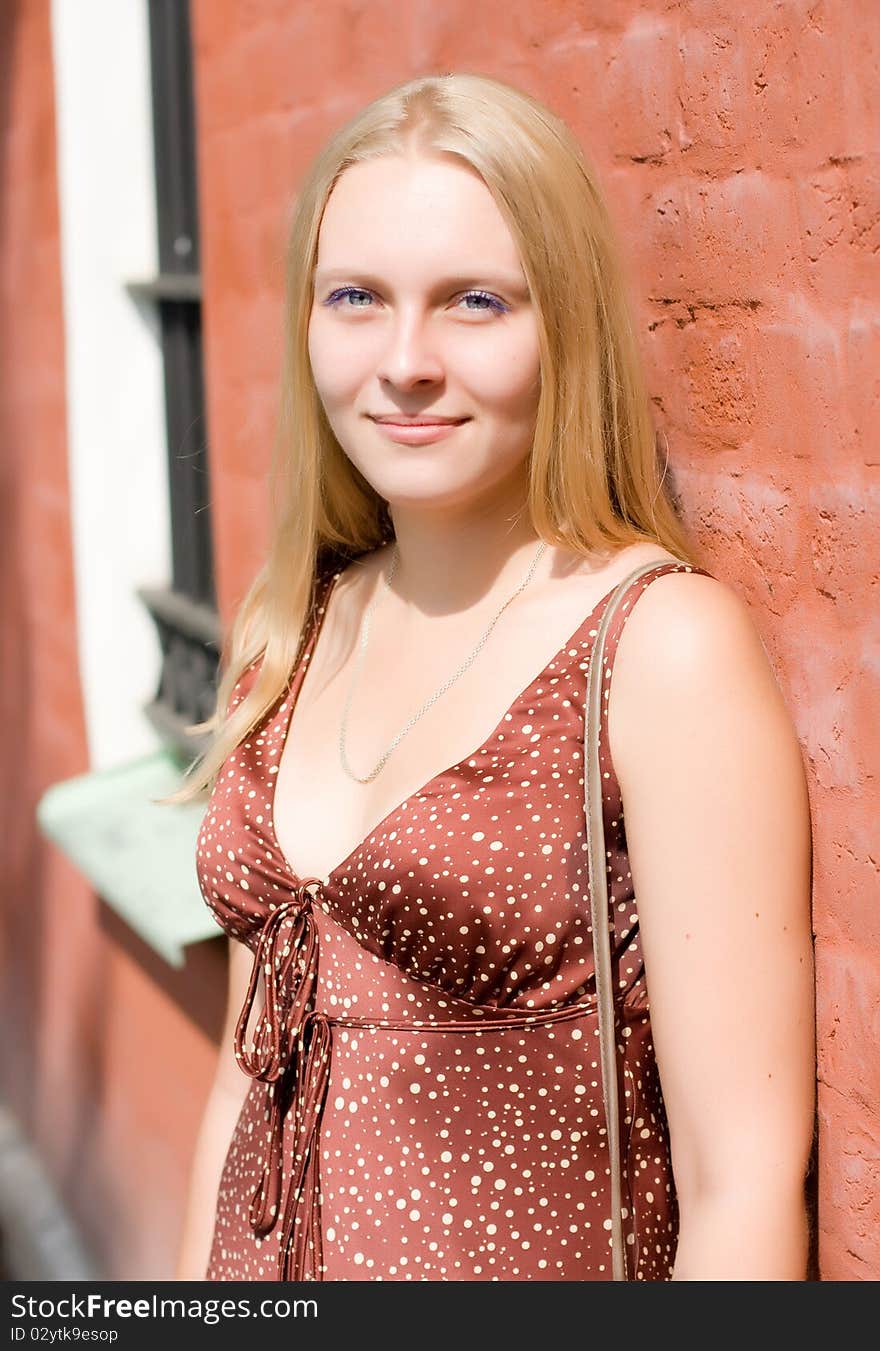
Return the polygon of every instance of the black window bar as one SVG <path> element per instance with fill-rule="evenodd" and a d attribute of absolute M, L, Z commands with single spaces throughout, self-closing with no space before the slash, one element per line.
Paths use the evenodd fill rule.
<path fill-rule="evenodd" d="M 186 733 L 186 725 L 206 718 L 214 704 L 220 652 L 220 627 L 215 594 L 202 352 L 202 318 L 197 199 L 196 145 L 189 3 L 185 0 L 149 0 L 149 20 L 159 272 L 155 278 L 127 286 L 132 295 L 157 306 L 163 358 L 169 474 L 172 563 L 171 586 L 166 588 L 140 588 L 138 592 L 157 626 L 163 659 L 158 692 L 145 710 L 165 743 L 189 761 L 203 750 L 205 740 Z"/>

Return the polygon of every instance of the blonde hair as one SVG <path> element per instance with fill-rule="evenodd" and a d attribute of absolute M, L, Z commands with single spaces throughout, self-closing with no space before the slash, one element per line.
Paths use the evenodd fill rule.
<path fill-rule="evenodd" d="M 540 392 L 529 464 L 528 510 L 535 532 L 548 543 L 585 556 L 642 541 L 655 542 L 686 561 L 697 561 L 660 469 L 647 391 L 610 218 L 594 175 L 569 127 L 535 99 L 501 81 L 475 74 L 455 73 L 412 79 L 375 100 L 333 136 L 314 161 L 300 189 L 291 226 L 287 258 L 284 362 L 278 426 L 270 473 L 272 517 L 268 555 L 238 610 L 227 640 L 214 716 L 189 730 L 215 733 L 205 753 L 190 770 L 182 788 L 164 802 L 182 802 L 211 787 L 223 762 L 277 702 L 289 683 L 310 615 L 316 576 L 327 560 L 351 560 L 394 538 L 387 505 L 345 455 L 326 420 L 311 374 L 307 343 L 319 230 L 326 202 L 340 175 L 353 163 L 409 152 L 457 156 L 483 177 L 517 243 L 536 315 L 540 348 Z M 260 658 L 259 668 L 248 692 L 230 708 L 230 698 L 243 672 Z"/>

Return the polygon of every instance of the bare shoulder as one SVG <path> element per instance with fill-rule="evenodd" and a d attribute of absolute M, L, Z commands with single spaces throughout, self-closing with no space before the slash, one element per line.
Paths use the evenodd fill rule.
<path fill-rule="evenodd" d="M 732 720 L 737 727 L 752 726 L 757 736 L 774 717 L 784 724 L 789 718 L 754 617 L 742 596 L 729 584 L 704 574 L 683 571 L 666 573 L 652 580 L 627 616 L 616 653 L 609 705 L 609 739 L 612 757 L 622 786 L 633 779 L 651 744 L 659 749 L 673 739 L 696 731 L 713 741 Z"/>
<path fill-rule="evenodd" d="M 390 553 L 391 546 L 384 545 L 361 555 L 347 562 L 339 570 L 333 593 L 340 598 L 336 603 L 340 610 L 349 604 L 349 598 L 354 598 L 355 605 L 362 605 L 365 596 L 369 594 Z"/>
<path fill-rule="evenodd" d="M 678 571 L 663 574 L 652 579 L 633 606 L 622 631 L 615 663 L 616 672 L 628 668 L 649 656 L 670 674 L 680 674 L 682 664 L 711 660 L 718 649 L 719 640 L 750 651 L 761 650 L 761 639 L 748 605 L 734 587 L 715 577 L 698 572 Z M 672 555 L 661 552 L 656 555 L 658 562 L 681 562 Z"/>
<path fill-rule="evenodd" d="M 704 573 L 680 571 L 666 573 L 652 579 L 631 609 L 621 633 L 615 663 L 615 679 L 619 688 L 627 685 L 636 670 L 641 670 L 642 684 L 648 664 L 655 671 L 658 682 L 686 674 L 697 680 L 721 674 L 724 662 L 733 657 L 739 662 L 766 656 L 757 626 L 746 602 L 732 585 Z M 680 562 L 670 554 L 667 561 Z"/>

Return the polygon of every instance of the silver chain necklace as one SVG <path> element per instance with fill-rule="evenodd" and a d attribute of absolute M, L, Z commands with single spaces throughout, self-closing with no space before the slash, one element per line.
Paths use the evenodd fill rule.
<path fill-rule="evenodd" d="M 488 639 L 495 625 L 504 611 L 522 592 L 530 582 L 540 559 L 547 547 L 546 542 L 542 541 L 534 557 L 525 579 L 500 608 L 491 620 L 473 650 L 456 672 L 437 689 L 396 735 L 371 772 L 365 777 L 356 774 L 349 765 L 345 745 L 347 724 L 354 692 L 366 653 L 370 619 L 377 597 L 373 599 L 365 611 L 361 628 L 359 651 L 340 725 L 339 744 L 340 761 L 346 773 L 360 783 L 368 783 L 377 777 L 398 744 L 433 704 L 460 678 L 473 662 Z M 385 585 L 389 589 L 398 562 L 399 550 L 396 542 Z"/>

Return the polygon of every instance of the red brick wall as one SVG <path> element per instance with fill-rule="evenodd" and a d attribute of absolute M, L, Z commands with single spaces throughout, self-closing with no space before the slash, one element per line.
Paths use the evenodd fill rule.
<path fill-rule="evenodd" d="M 876 842 L 878 732 L 876 549 L 880 495 L 874 427 L 878 410 L 879 310 L 868 280 L 878 245 L 878 33 L 872 0 L 787 0 L 757 8 L 763 22 L 731 20 L 729 5 L 702 0 L 653 7 L 631 0 L 595 4 L 445 0 L 432 6 L 391 2 L 240 6 L 228 0 L 194 0 L 209 411 L 221 605 L 228 617 L 261 554 L 265 477 L 276 406 L 284 223 L 299 174 L 330 131 L 373 96 L 413 75 L 461 68 L 499 76 L 541 97 L 569 121 L 600 169 L 631 263 L 652 390 L 689 516 L 710 566 L 748 598 L 796 720 L 808 766 L 814 822 L 820 1042 L 821 1266 L 824 1279 L 880 1278 L 878 1027 L 880 959 Z"/>
<path fill-rule="evenodd" d="M 86 890 L 74 872 L 42 844 L 33 822 L 36 802 L 47 783 L 83 769 L 86 753 L 78 677 L 66 457 L 64 363 L 52 73 L 47 3 L 4 5 L 0 22 L 0 117 L 0 506 L 0 719 L 3 729 L 3 975 L 1 992 L 4 1026 L 14 1033 L 3 1038 L 3 1092 L 23 1117 L 33 1118 L 40 1087 L 30 1069 L 41 1060 L 39 1013 L 46 997 L 43 946 L 51 941 L 54 910 L 65 896 L 68 921 L 75 927 L 87 900 Z"/>
<path fill-rule="evenodd" d="M 161 1279 L 171 1275 L 192 1145 L 208 1082 L 224 993 L 223 940 L 195 949 L 184 972 L 172 972 L 108 910 L 64 856 L 40 835 L 33 813 L 49 784 L 88 769 L 78 665 L 66 436 L 65 383 L 54 97 L 48 0 L 9 0 L 0 7 L 0 706 L 3 824 L 0 848 L 0 1018 L 3 1027 L 0 1096 L 39 1151 L 103 1272 L 112 1279 Z"/>

